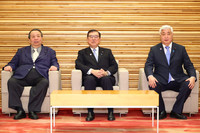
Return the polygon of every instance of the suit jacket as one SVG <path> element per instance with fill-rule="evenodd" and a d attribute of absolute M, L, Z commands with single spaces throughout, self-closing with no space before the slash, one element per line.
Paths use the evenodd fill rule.
<path fill-rule="evenodd" d="M 170 58 L 170 65 L 168 65 L 166 56 L 161 42 L 155 46 L 151 47 L 148 57 L 145 64 L 145 73 L 147 78 L 149 75 L 153 75 L 159 82 L 165 85 L 168 83 L 169 72 L 170 72 L 172 76 L 178 83 L 182 82 L 188 78 L 192 76 L 196 77 L 196 73 L 192 62 L 191 62 L 189 57 L 186 51 L 185 47 L 175 43 L 172 43 L 172 46 Z M 186 70 L 188 75 L 185 74 L 182 67 L 183 65 Z"/>
<path fill-rule="evenodd" d="M 99 51 L 98 62 L 96 61 L 95 56 L 94 56 L 92 51 L 91 51 L 90 47 L 86 47 L 88 48 L 83 49 L 78 52 L 78 56 L 75 62 L 76 64 L 76 69 L 80 69 L 82 72 L 84 77 L 85 76 L 86 76 L 88 71 L 90 68 L 95 69 L 101 69 L 101 68 L 105 70 L 106 71 L 108 70 L 111 74 L 112 75 L 116 73 L 118 69 L 118 66 L 114 57 L 110 49 L 99 47 Z"/>
<path fill-rule="evenodd" d="M 19 48 L 15 55 L 12 59 L 6 66 L 11 66 L 14 72 L 13 77 L 17 78 L 18 79 L 23 79 L 33 67 L 34 63 L 32 59 L 31 52 L 31 46 L 26 46 L 28 47 Z M 41 75 L 47 79 L 48 79 L 48 75 L 49 69 L 51 66 L 56 66 L 59 70 L 59 65 L 57 61 L 56 54 L 54 50 L 48 47 L 42 45 L 41 47 L 42 47 L 41 51 L 38 57 L 35 62 L 35 68 Z"/>

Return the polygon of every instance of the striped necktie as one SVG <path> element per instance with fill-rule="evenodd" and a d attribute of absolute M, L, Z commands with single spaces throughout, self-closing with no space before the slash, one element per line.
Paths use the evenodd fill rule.
<path fill-rule="evenodd" d="M 168 63 L 169 66 L 170 64 L 170 53 L 171 55 L 169 48 L 171 47 L 168 46 L 164 47 L 168 50 L 166 52 L 166 56 Z M 172 77 L 171 76 L 170 71 L 169 73 L 168 84 L 170 82 Z"/>
<path fill-rule="evenodd" d="M 95 57 L 97 62 L 98 62 L 98 58 L 95 47 L 93 50 L 93 53 Z"/>

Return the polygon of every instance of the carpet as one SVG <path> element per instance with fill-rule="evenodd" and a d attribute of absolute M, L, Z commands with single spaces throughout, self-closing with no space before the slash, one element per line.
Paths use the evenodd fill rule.
<path fill-rule="evenodd" d="M 95 120 L 88 122 L 85 121 L 86 114 L 84 114 L 80 117 L 79 115 L 73 115 L 71 109 L 60 109 L 56 117 L 56 126 L 53 130 L 53 133 L 156 133 L 156 120 L 155 123 L 155 127 L 152 127 L 151 122 L 151 117 L 148 115 L 143 115 L 140 109 L 131 109 L 127 115 L 123 115 L 120 118 L 119 114 L 115 114 L 116 120 L 114 121 L 107 121 L 107 114 L 95 114 Z M 13 120 L 13 114 L 10 118 L 8 115 L 0 113 L 0 133 L 50 133 L 50 121 L 49 114 L 38 114 L 39 118 L 38 120 L 34 120 L 27 118 L 29 117 L 19 120 Z M 169 113 L 167 118 L 163 120 L 160 120 L 160 124 L 159 133 L 200 133 L 200 113 L 193 115 L 186 120 L 179 120 L 169 117 Z"/>

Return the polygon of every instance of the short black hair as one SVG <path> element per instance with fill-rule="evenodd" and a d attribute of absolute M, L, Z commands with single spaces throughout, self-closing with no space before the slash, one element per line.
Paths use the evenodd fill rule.
<path fill-rule="evenodd" d="M 87 36 L 88 37 L 90 36 L 88 35 L 92 32 L 98 32 L 99 36 L 99 38 L 101 38 L 101 34 L 98 30 L 94 29 L 92 29 L 88 31 Z"/>
<path fill-rule="evenodd" d="M 40 29 L 35 28 L 31 30 L 28 35 L 28 39 L 30 39 L 30 35 L 32 31 L 39 31 L 41 33 L 41 37 L 43 37 L 43 34 Z"/>

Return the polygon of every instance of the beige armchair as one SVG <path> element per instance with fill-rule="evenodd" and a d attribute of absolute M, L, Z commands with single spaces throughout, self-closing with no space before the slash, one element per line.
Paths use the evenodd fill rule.
<path fill-rule="evenodd" d="M 57 90 L 61 89 L 61 71 L 49 71 L 49 88 L 48 90 L 45 98 L 41 109 L 41 113 L 49 113 L 50 111 L 50 94 L 53 90 Z M 1 75 L 1 83 L 2 91 L 1 89 L 2 95 L 2 113 L 6 114 L 15 113 L 17 111 L 10 108 L 8 108 L 8 95 L 7 81 L 9 80 L 13 73 L 11 72 L 2 70 Z M 30 86 L 26 86 L 21 97 L 22 104 L 25 111 L 26 112 L 28 112 L 28 106 L 29 96 L 29 92 L 31 87 Z"/>
<path fill-rule="evenodd" d="M 127 69 L 123 68 L 119 68 L 117 73 L 114 75 L 116 80 L 116 84 L 113 86 L 114 90 L 128 90 L 129 88 L 129 74 Z M 72 90 L 84 90 L 84 86 L 82 86 L 82 74 L 81 70 L 72 70 L 71 79 Z M 128 113 L 128 109 L 127 108 L 125 109 L 116 108 L 115 110 L 114 108 L 114 113 L 126 114 Z M 74 112 L 72 113 L 76 114 L 87 113 L 87 109 L 77 109 L 75 108 L 71 110 Z M 107 109 L 101 109 L 98 108 L 94 109 L 94 112 L 97 113 L 106 113 L 108 112 Z M 97 87 L 96 90 L 102 90 L 102 88 L 101 87 Z"/>
<path fill-rule="evenodd" d="M 189 115 L 198 113 L 198 105 L 199 89 L 199 73 L 196 69 L 196 74 L 197 80 L 195 84 L 195 86 L 192 91 L 190 95 L 186 101 L 184 105 L 183 112 L 184 113 L 189 113 Z M 178 92 L 170 91 L 172 90 L 169 90 L 162 92 L 163 99 L 165 103 L 166 112 L 169 113 L 170 113 L 175 102 L 176 98 L 176 97 L 178 94 Z M 144 68 L 140 68 L 139 73 L 139 78 L 138 89 L 141 90 L 149 90 L 148 84 L 145 73 L 144 72 Z M 151 109 L 142 109 L 142 112 L 145 114 L 151 114 Z"/>

